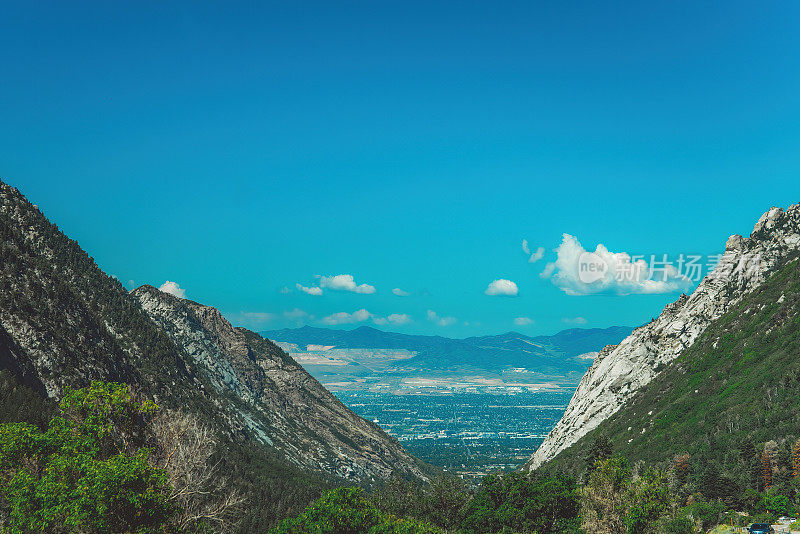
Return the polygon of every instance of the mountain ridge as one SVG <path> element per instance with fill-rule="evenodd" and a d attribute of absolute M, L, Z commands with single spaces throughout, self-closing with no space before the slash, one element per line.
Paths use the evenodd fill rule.
<path fill-rule="evenodd" d="M 800 408 L 797 392 L 800 384 L 800 264 L 798 251 L 791 260 L 710 325 L 693 345 L 632 396 L 620 409 L 540 468 L 546 472 L 568 472 L 579 476 L 584 471 L 592 444 L 599 438 L 606 439 L 613 451 L 631 461 L 670 467 L 679 462 L 685 467 L 683 476 L 692 477 L 709 499 L 719 498 L 732 505 L 739 504 L 748 487 L 763 490 L 768 485 L 764 478 L 766 470 L 782 492 L 795 473 L 792 456 L 800 445 L 800 428 L 797 424 Z"/>
<path fill-rule="evenodd" d="M 130 384 L 165 408 L 191 411 L 232 444 L 255 449 L 265 462 L 282 462 L 318 477 L 367 484 L 390 478 L 393 473 L 424 481 L 423 466 L 382 430 L 351 412 L 276 345 L 245 329 L 234 329 L 215 308 L 168 295 L 148 285 L 128 293 L 119 281 L 103 272 L 94 260 L 13 187 L 0 180 L 0 232 L 3 263 L 0 269 L 0 371 L 6 370 L 47 397 L 58 399 L 65 388 L 81 387 L 96 379 Z"/>
<path fill-rule="evenodd" d="M 602 350 L 582 379 L 563 416 L 525 466 L 529 470 L 534 470 L 555 457 L 602 423 L 618 410 L 642 387 L 646 385 L 662 370 L 691 346 L 714 320 L 718 319 L 760 285 L 800 250 L 800 204 L 795 204 L 785 211 L 775 206 L 762 215 L 748 238 L 733 234 L 726 242 L 725 251 L 713 273 L 705 277 L 691 295 L 683 295 L 676 301 L 666 306 L 663 312 L 651 322 L 638 328 L 618 345 L 608 347 Z"/>

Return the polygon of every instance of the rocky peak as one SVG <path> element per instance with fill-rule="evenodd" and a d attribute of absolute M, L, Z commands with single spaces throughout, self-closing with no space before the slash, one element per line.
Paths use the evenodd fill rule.
<path fill-rule="evenodd" d="M 238 401 L 230 407 L 232 417 L 239 420 L 248 433 L 264 443 L 279 449 L 295 464 L 356 482 L 369 482 L 388 478 L 394 473 L 421 478 L 425 478 L 415 460 L 377 426 L 355 415 L 275 344 L 243 328 L 236 328 L 215 308 L 165 293 L 151 286 L 142 286 L 132 292 L 150 318 L 189 356 L 218 393 L 225 398 L 233 397 Z"/>
<path fill-rule="evenodd" d="M 550 460 L 597 426 L 615 412 L 640 388 L 651 381 L 666 364 L 679 356 L 703 333 L 710 323 L 737 304 L 746 294 L 763 283 L 770 274 L 800 253 L 800 203 L 785 209 L 774 207 L 760 217 L 749 238 L 733 235 L 727 240 L 725 251 L 713 272 L 704 279 L 690 296 L 682 295 L 677 301 L 668 305 L 657 319 L 637 329 L 618 345 L 603 348 L 581 381 L 563 416 L 525 466 L 532 470 Z"/>

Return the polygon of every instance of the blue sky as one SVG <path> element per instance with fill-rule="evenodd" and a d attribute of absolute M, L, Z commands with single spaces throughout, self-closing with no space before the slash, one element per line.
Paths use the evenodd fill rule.
<path fill-rule="evenodd" d="M 109 272 L 133 284 L 176 282 L 192 299 L 219 307 L 234 323 L 262 329 L 306 324 L 375 324 L 398 331 L 461 336 L 517 330 L 530 334 L 549 333 L 571 326 L 637 325 L 650 319 L 680 293 L 672 286 L 652 295 L 613 290 L 570 295 L 553 279 L 540 276 L 567 232 L 591 252 L 601 243 L 610 251 L 634 254 L 716 254 L 731 233 L 749 233 L 762 211 L 800 201 L 800 35 L 796 30 L 800 4 L 789 2 L 688 2 L 650 3 L 518 2 L 453 3 L 385 2 L 204 3 L 200 2 L 4 2 L 0 28 L 0 177 L 20 189 Z M 487 286 L 498 278 L 515 282 L 518 296 L 486 295 Z M 543 246 L 544 257 L 532 264 L 520 245 L 525 238 L 532 253 Z M 359 292 L 348 291 L 349 278 L 318 278 L 350 274 Z M 321 288 L 309 296 L 296 286 Z"/>

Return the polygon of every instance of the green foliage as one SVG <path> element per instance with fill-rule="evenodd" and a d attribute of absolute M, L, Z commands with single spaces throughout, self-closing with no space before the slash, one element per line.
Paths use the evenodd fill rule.
<path fill-rule="evenodd" d="M 664 528 L 665 534 L 693 534 L 695 530 L 693 521 L 687 517 L 677 517 L 669 520 L 665 523 Z"/>
<path fill-rule="evenodd" d="M 487 475 L 483 480 L 481 486 L 467 508 L 462 530 L 469 532 L 536 532 L 542 534 L 552 532 L 563 532 L 573 530 L 577 527 L 578 499 L 578 488 L 574 479 L 562 476 L 547 477 L 518 473 L 509 473 L 501 475 Z"/>
<path fill-rule="evenodd" d="M 332 487 L 331 483 L 301 470 L 288 463 L 273 450 L 245 443 L 224 443 L 219 454 L 220 469 L 229 475 L 229 479 L 235 482 L 237 487 L 253 505 L 248 506 L 243 510 L 237 531 L 242 534 L 250 534 L 256 532 L 266 532 L 284 518 L 294 516 Z"/>
<path fill-rule="evenodd" d="M 794 513 L 794 509 L 788 497 L 787 496 L 770 491 L 764 494 L 764 507 L 767 512 L 779 516 L 786 516 Z"/>
<path fill-rule="evenodd" d="M 668 510 L 671 502 L 671 498 L 667 476 L 663 471 L 651 468 L 646 471 L 644 475 L 632 483 L 629 489 L 628 509 L 624 517 L 628 534 L 643 534 L 650 531 L 651 526 L 657 522 Z"/>
<path fill-rule="evenodd" d="M 424 487 L 398 478 L 372 495 L 366 503 L 361 497 L 361 493 L 330 493 L 295 519 L 283 523 L 277 532 L 327 532 L 327 530 L 314 530 L 314 525 L 348 524 L 353 517 L 362 522 L 364 514 L 368 516 L 367 526 L 353 532 L 426 532 L 442 530 L 447 532 L 472 533 L 549 533 L 578 532 L 578 487 L 574 479 L 562 476 L 545 477 L 515 472 L 486 476 L 477 490 L 471 490 L 460 480 L 453 477 L 439 477 Z M 377 517 L 390 518 L 373 525 Z M 394 519 L 400 517 L 412 518 L 405 520 Z M 332 509 L 337 510 L 336 516 L 332 515 Z M 307 530 L 285 530 L 291 528 Z"/>
<path fill-rule="evenodd" d="M 460 527 L 464 512 L 465 506 L 470 500 L 472 496 L 462 480 L 451 476 L 438 476 L 426 487 L 401 478 L 395 478 L 372 496 L 372 500 L 381 510 L 399 517 L 414 517 L 446 529 L 454 529 Z"/>
<path fill-rule="evenodd" d="M 751 515 L 754 515 L 766 512 L 764 496 L 759 492 L 751 488 L 747 488 L 742 496 L 741 500 L 743 509 Z"/>
<path fill-rule="evenodd" d="M 0 426 L 0 494 L 10 533 L 79 531 L 152 533 L 165 531 L 167 523 L 174 511 L 167 499 L 167 480 L 164 472 L 151 466 L 148 460 L 148 450 L 140 447 L 143 439 L 141 421 L 157 408 L 150 402 L 137 403 L 126 386 L 95 382 L 88 388 L 66 392 L 59 406 L 59 412 L 50 422 L 45 432 L 27 423 L 8 423 Z"/>
<path fill-rule="evenodd" d="M 631 473 L 630 466 L 624 458 L 613 457 L 597 462 L 593 471 L 589 474 L 587 482 L 581 492 L 581 527 L 588 532 L 622 532 L 626 530 L 625 514 L 627 506 L 626 498 L 631 481 L 630 477 Z"/>
<path fill-rule="evenodd" d="M 598 462 L 611 457 L 613 451 L 611 442 L 606 435 L 597 435 L 592 441 L 585 458 L 585 461 L 587 473 L 591 473 L 595 468 Z"/>
<path fill-rule="evenodd" d="M 381 511 L 368 499 L 361 488 L 340 488 L 330 491 L 295 518 L 285 520 L 269 533 L 274 534 L 357 534 L 361 533 L 378 534 L 431 534 L 439 532 L 437 528 L 412 519 L 401 519 Z"/>
<path fill-rule="evenodd" d="M 634 474 L 627 461 L 619 457 L 613 457 L 597 461 L 594 470 L 590 472 L 587 483 L 581 490 L 581 512 L 582 526 L 585 532 L 610 533 L 626 532 L 630 534 L 641 534 L 654 531 L 654 525 L 661 524 L 670 525 L 668 516 L 673 500 L 667 475 L 662 469 L 650 468 L 640 475 Z"/>
<path fill-rule="evenodd" d="M 695 521 L 700 523 L 702 529 L 705 530 L 719 523 L 726 508 L 724 504 L 719 501 L 709 502 L 701 499 L 697 499 L 689 505 L 685 507 L 681 510 L 681 515 L 685 517 L 689 517 Z"/>

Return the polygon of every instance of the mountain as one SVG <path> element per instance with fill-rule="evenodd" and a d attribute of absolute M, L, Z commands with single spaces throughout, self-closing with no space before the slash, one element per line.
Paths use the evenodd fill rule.
<path fill-rule="evenodd" d="M 199 367 L 216 392 L 229 398 L 233 408 L 229 412 L 242 419 L 245 430 L 250 437 L 266 445 L 275 447 L 294 463 L 310 470 L 319 470 L 351 482 L 366 484 L 390 479 L 393 474 L 414 478 L 426 478 L 417 462 L 376 425 L 355 415 L 275 344 L 244 328 L 234 328 L 217 309 L 167 294 L 151 286 L 142 286 L 131 293 L 150 319 Z"/>
<path fill-rule="evenodd" d="M 260 495 L 263 507 L 275 506 L 293 491 L 302 492 L 326 479 L 368 484 L 396 475 L 419 480 L 426 478 L 418 461 L 375 425 L 356 416 L 272 342 L 242 328 L 234 328 L 213 308 L 173 297 L 146 285 L 129 294 L 117 280 L 105 274 L 75 241 L 69 239 L 17 190 L 0 181 L 0 236 L 2 240 L 0 274 L 0 370 L 43 397 L 58 399 L 66 387 L 81 387 L 93 380 L 125 382 L 164 407 L 190 412 L 212 426 L 225 443 L 223 454 L 229 470 L 259 489 L 269 486 L 264 479 L 253 479 L 254 472 L 279 473 L 279 481 L 270 479 L 274 492 Z M 295 476 L 300 486 L 287 488 L 285 481 Z"/>
<path fill-rule="evenodd" d="M 601 351 L 579 385 L 563 416 L 527 464 L 528 469 L 535 469 L 556 457 L 612 416 L 623 407 L 627 407 L 638 392 L 666 370 L 675 368 L 672 362 L 680 362 L 712 326 L 717 332 L 720 322 L 731 322 L 728 313 L 738 308 L 748 296 L 782 269 L 800 253 L 800 203 L 787 209 L 772 208 L 761 217 L 748 239 L 735 234 L 728 239 L 724 253 L 713 273 L 705 278 L 691 296 L 682 295 L 677 301 L 667 306 L 657 319 L 637 329 L 617 346 L 610 346 Z M 772 330 L 770 322 L 764 322 L 757 327 Z M 640 432 L 647 434 L 646 425 Z M 730 380 L 742 380 L 741 375 Z"/>
<path fill-rule="evenodd" d="M 292 343 L 304 349 L 308 344 L 345 349 L 392 349 L 412 351 L 416 354 L 412 360 L 403 360 L 398 365 L 414 365 L 432 370 L 451 369 L 463 367 L 497 370 L 506 367 L 525 367 L 547 375 L 565 375 L 584 372 L 590 360 L 578 356 L 597 351 L 610 343 L 617 343 L 631 332 L 631 327 L 613 327 L 602 329 L 568 329 L 552 336 L 531 337 L 514 332 L 498 335 L 453 339 L 437 336 L 410 335 L 382 331 L 365 325 L 352 330 L 338 330 L 306 326 L 298 329 L 286 329 L 260 332 L 263 336 L 278 342 Z"/>
<path fill-rule="evenodd" d="M 601 434 L 611 440 L 613 451 L 635 461 L 643 460 L 649 464 L 671 464 L 681 455 L 702 484 L 706 479 L 704 493 L 713 492 L 710 498 L 740 498 L 747 487 L 764 487 L 764 450 L 768 459 L 773 485 L 792 479 L 792 455 L 799 451 L 800 383 L 800 261 L 793 260 L 713 322 L 688 350 L 670 363 L 651 381 L 630 398 L 618 411 L 573 445 L 560 453 L 551 464 L 555 468 L 579 473 L 591 443 Z"/>

